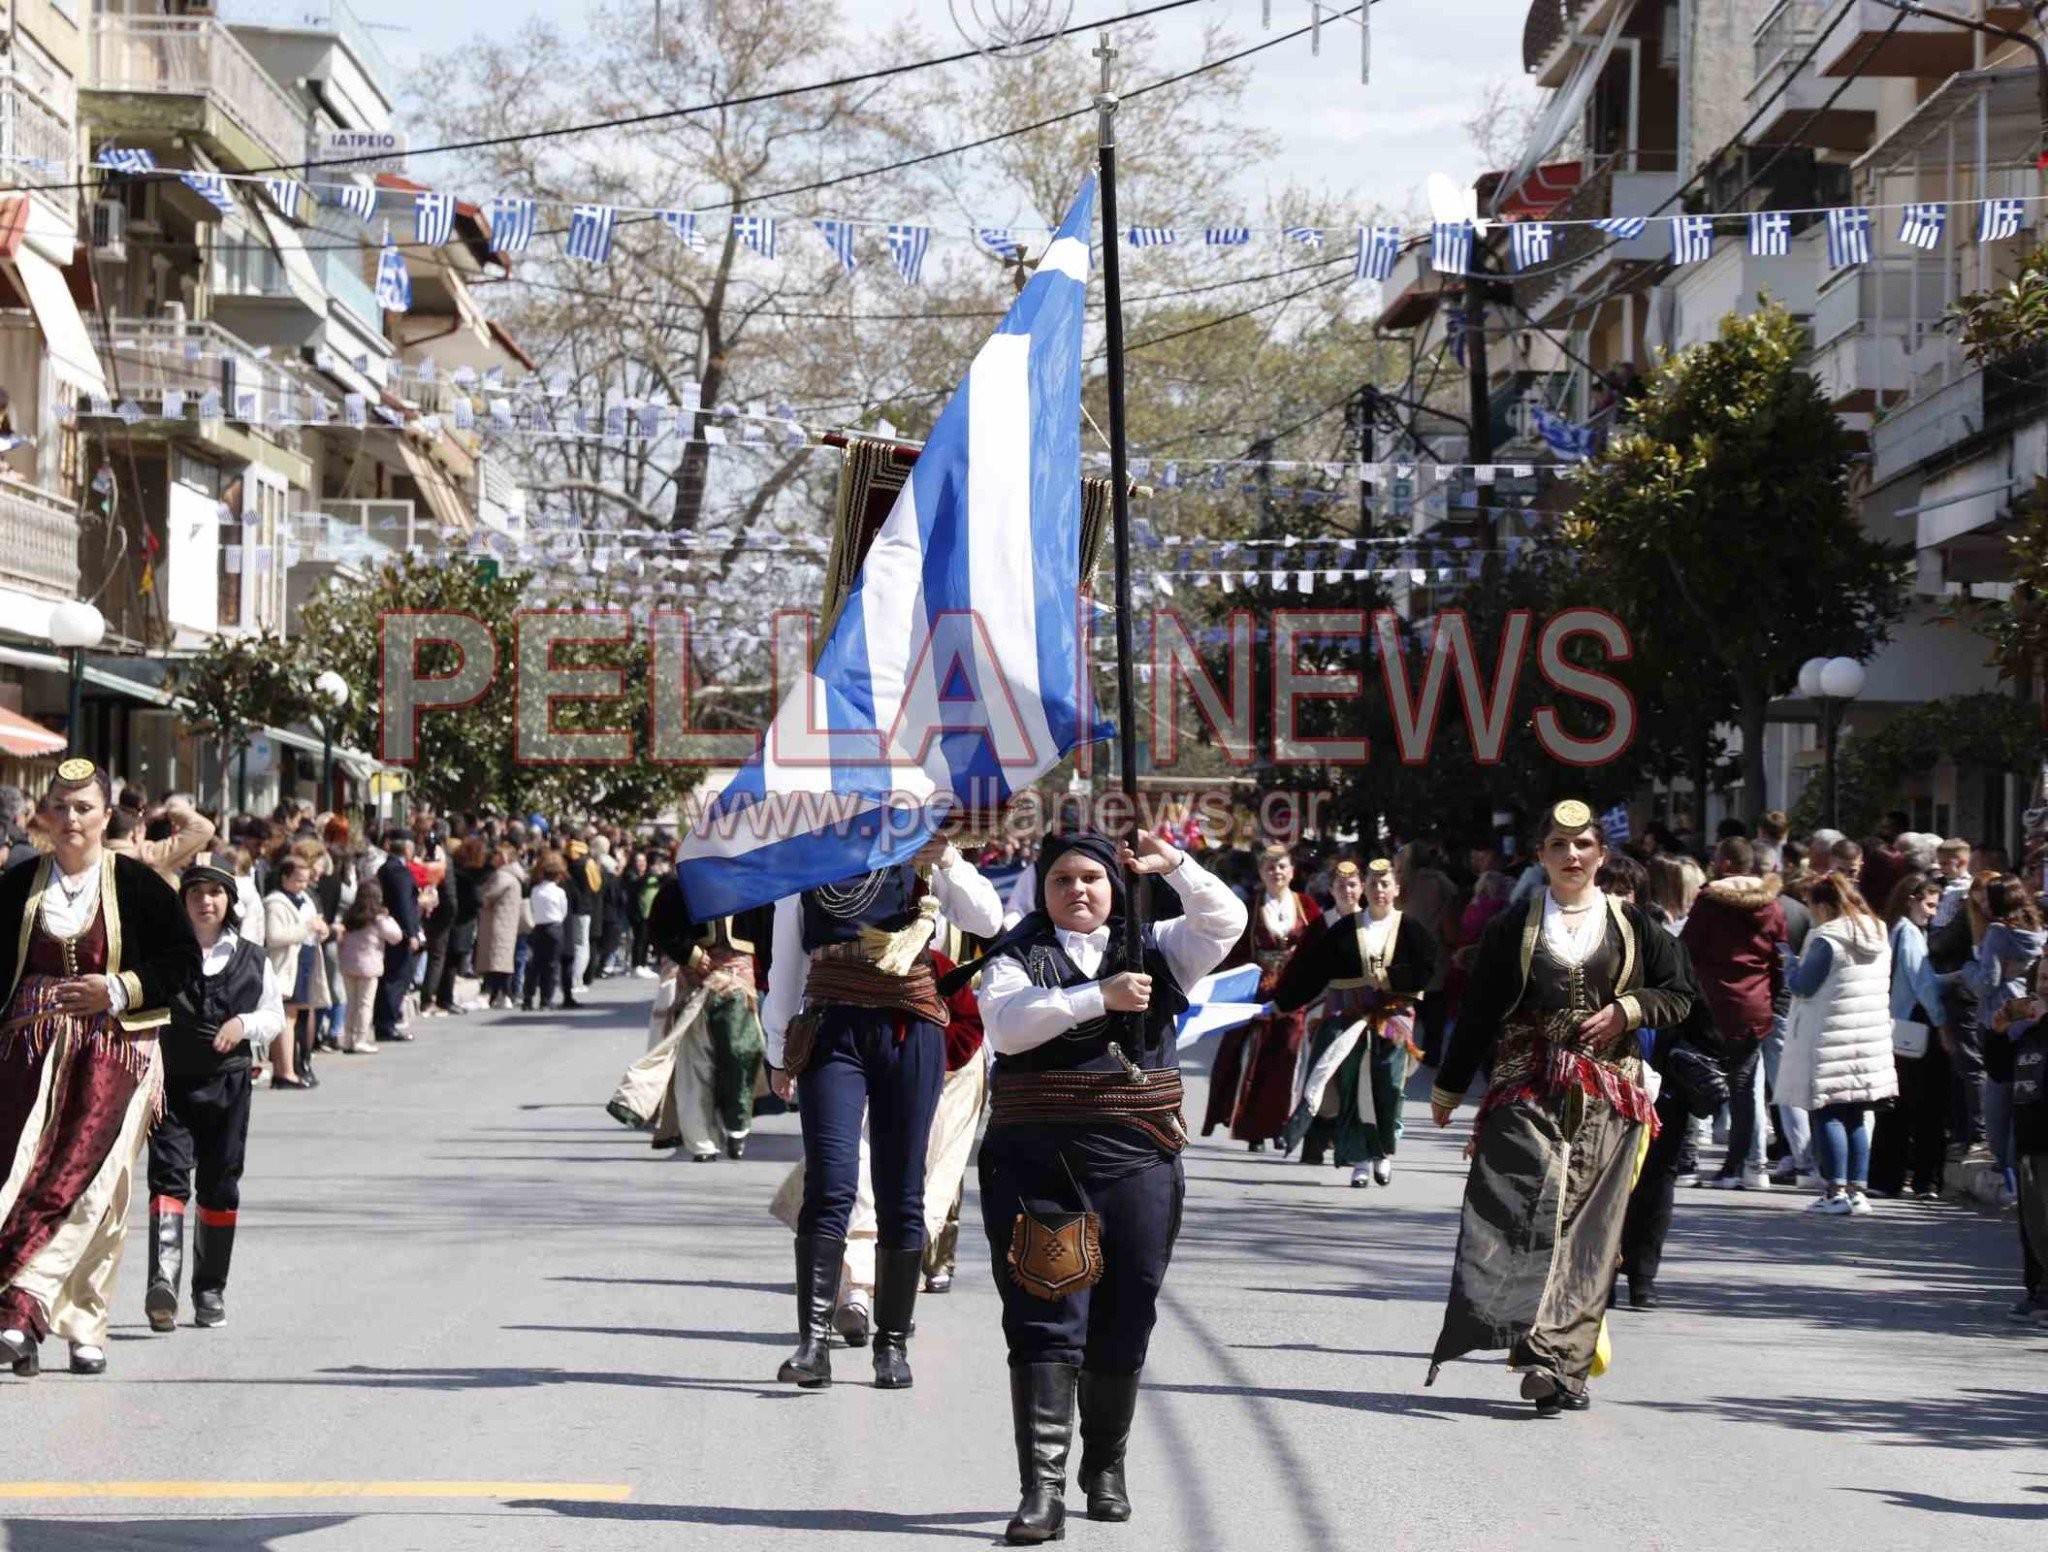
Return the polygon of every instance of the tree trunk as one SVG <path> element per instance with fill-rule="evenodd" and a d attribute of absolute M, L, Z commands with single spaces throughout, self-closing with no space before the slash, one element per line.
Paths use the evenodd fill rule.
<path fill-rule="evenodd" d="M 1766 788 L 1764 745 L 1769 696 L 1761 682 L 1741 678 L 1738 683 L 1744 795 L 1744 816 L 1753 829 L 1768 807 Z"/>

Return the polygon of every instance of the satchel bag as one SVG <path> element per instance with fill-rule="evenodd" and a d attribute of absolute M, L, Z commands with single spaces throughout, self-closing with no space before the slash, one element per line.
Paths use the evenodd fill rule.
<path fill-rule="evenodd" d="M 1900 1058 L 1914 1059 L 1926 1056 L 1930 1044 L 1931 1030 L 1927 1024 L 1911 1019 L 1896 1019 L 1892 1020 L 1892 1043 L 1894 1054 Z"/>
<path fill-rule="evenodd" d="M 1010 1278 L 1027 1293 L 1042 1300 L 1055 1301 L 1096 1284 L 1104 1274 L 1099 1217 L 1091 1211 L 1036 1214 L 1026 1208 L 1015 1218 L 1007 1259 Z"/>
<path fill-rule="evenodd" d="M 1664 1079 L 1692 1117 L 1701 1118 L 1713 1115 L 1730 1097 L 1730 1089 L 1725 1072 L 1720 1063 L 1690 1043 L 1679 1043 L 1666 1055 L 1662 1069 Z"/>
<path fill-rule="evenodd" d="M 819 1010 L 806 1009 L 790 1019 L 785 1029 L 783 1071 L 791 1078 L 799 1077 L 811 1063 L 822 1014 Z"/>

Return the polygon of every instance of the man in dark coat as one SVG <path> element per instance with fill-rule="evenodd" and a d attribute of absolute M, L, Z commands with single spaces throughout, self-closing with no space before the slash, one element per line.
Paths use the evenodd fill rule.
<path fill-rule="evenodd" d="M 1761 1060 L 1762 1044 L 1772 1031 L 1774 998 L 1783 980 L 1782 950 L 1787 940 L 1786 918 L 1778 902 L 1779 880 L 1755 876 L 1752 843 L 1738 836 L 1721 839 L 1714 852 L 1714 879 L 1699 895 L 1680 935 L 1720 1039 L 1729 1083 L 1731 1120 L 1727 1152 L 1714 1185 L 1726 1189 L 1767 1189 Z"/>
<path fill-rule="evenodd" d="M 414 842 L 410 831 L 395 827 L 385 836 L 386 858 L 377 874 L 387 910 L 403 934 L 400 942 L 386 947 L 383 973 L 378 984 L 374 1024 L 376 1040 L 408 1041 L 411 1037 L 398 1031 L 405 992 L 410 982 L 413 955 L 424 946 L 418 887 L 409 865 Z"/>

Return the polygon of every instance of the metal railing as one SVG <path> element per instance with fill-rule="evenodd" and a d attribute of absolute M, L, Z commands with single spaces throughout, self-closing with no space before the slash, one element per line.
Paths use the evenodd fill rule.
<path fill-rule="evenodd" d="M 79 528 L 75 505 L 36 487 L 0 479 L 0 582 L 25 586 L 29 591 L 68 598 L 76 595 L 79 581 Z"/>
<path fill-rule="evenodd" d="M 389 60 L 375 39 L 370 28 L 344 0 L 221 0 L 219 15 L 227 24 L 332 34 L 341 38 L 382 86 L 393 71 Z"/>
<path fill-rule="evenodd" d="M 56 186 L 73 181 L 76 150 L 76 127 L 44 104 L 11 75 L 0 75 L 0 182 L 9 186 L 41 188 L 47 198 L 69 217 L 74 209 L 74 191 Z"/>
<path fill-rule="evenodd" d="M 371 284 L 364 278 L 361 259 L 355 251 L 336 245 L 323 234 L 318 237 L 321 278 L 332 299 L 341 303 L 372 329 L 382 331 L 382 307 Z"/>
<path fill-rule="evenodd" d="M 306 156 L 307 132 L 305 113 L 221 23 L 209 18 L 141 18 L 102 15 L 94 20 L 92 43 L 92 88 L 107 92 L 207 97 L 259 141 L 277 163 L 296 164 Z"/>
<path fill-rule="evenodd" d="M 1821 25 L 1823 10 L 1820 0 L 1781 0 L 1756 28 L 1753 41 L 1754 54 L 1751 91 L 1757 90 L 1779 63 L 1809 47 Z"/>

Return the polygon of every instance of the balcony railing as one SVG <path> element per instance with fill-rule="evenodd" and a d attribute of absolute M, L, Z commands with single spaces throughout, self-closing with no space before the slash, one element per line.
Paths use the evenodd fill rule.
<path fill-rule="evenodd" d="M 72 504 L 38 488 L 0 479 L 0 584 L 54 597 L 70 598 L 77 594 L 79 581 L 77 513 Z"/>
<path fill-rule="evenodd" d="M 374 566 L 417 548 L 438 549 L 438 534 L 431 517 L 422 520 L 413 501 L 401 499 L 364 499 L 320 498 L 297 518 L 300 559 Z"/>
<path fill-rule="evenodd" d="M 331 298 L 345 306 L 374 331 L 382 331 L 382 307 L 373 288 L 362 273 L 362 260 L 356 251 L 336 244 L 323 234 L 318 237 L 321 276 Z"/>
<path fill-rule="evenodd" d="M 305 158 L 307 141 L 306 118 L 301 109 L 221 23 L 208 18 L 138 18 L 101 15 L 93 25 L 92 87 L 101 91 L 206 98 L 255 138 L 279 164 L 297 164 Z"/>
<path fill-rule="evenodd" d="M 306 368 L 268 359 L 256 348 L 211 320 L 167 320 L 115 317 L 110 330 L 95 320 L 88 325 L 112 371 L 110 380 L 118 384 L 118 392 L 152 405 L 169 389 L 184 393 L 187 411 L 197 411 L 201 397 L 210 389 L 221 396 L 220 418 L 256 426 L 263 425 L 275 391 L 281 388 L 306 389 L 317 385 Z"/>
<path fill-rule="evenodd" d="M 37 187 L 69 217 L 73 209 L 73 192 L 56 186 L 74 181 L 76 128 L 31 94 L 12 76 L 0 76 L 0 183 L 17 187 Z"/>
<path fill-rule="evenodd" d="M 1823 9 L 1821 0 L 1781 0 L 1756 28 L 1753 41 L 1754 55 L 1752 86 L 1753 92 L 1782 61 L 1796 62 L 1811 45 L 1820 25 Z"/>
<path fill-rule="evenodd" d="M 218 11 L 223 21 L 232 25 L 332 34 L 341 38 L 380 85 L 392 79 L 391 65 L 367 24 L 342 0 L 222 0 Z"/>

